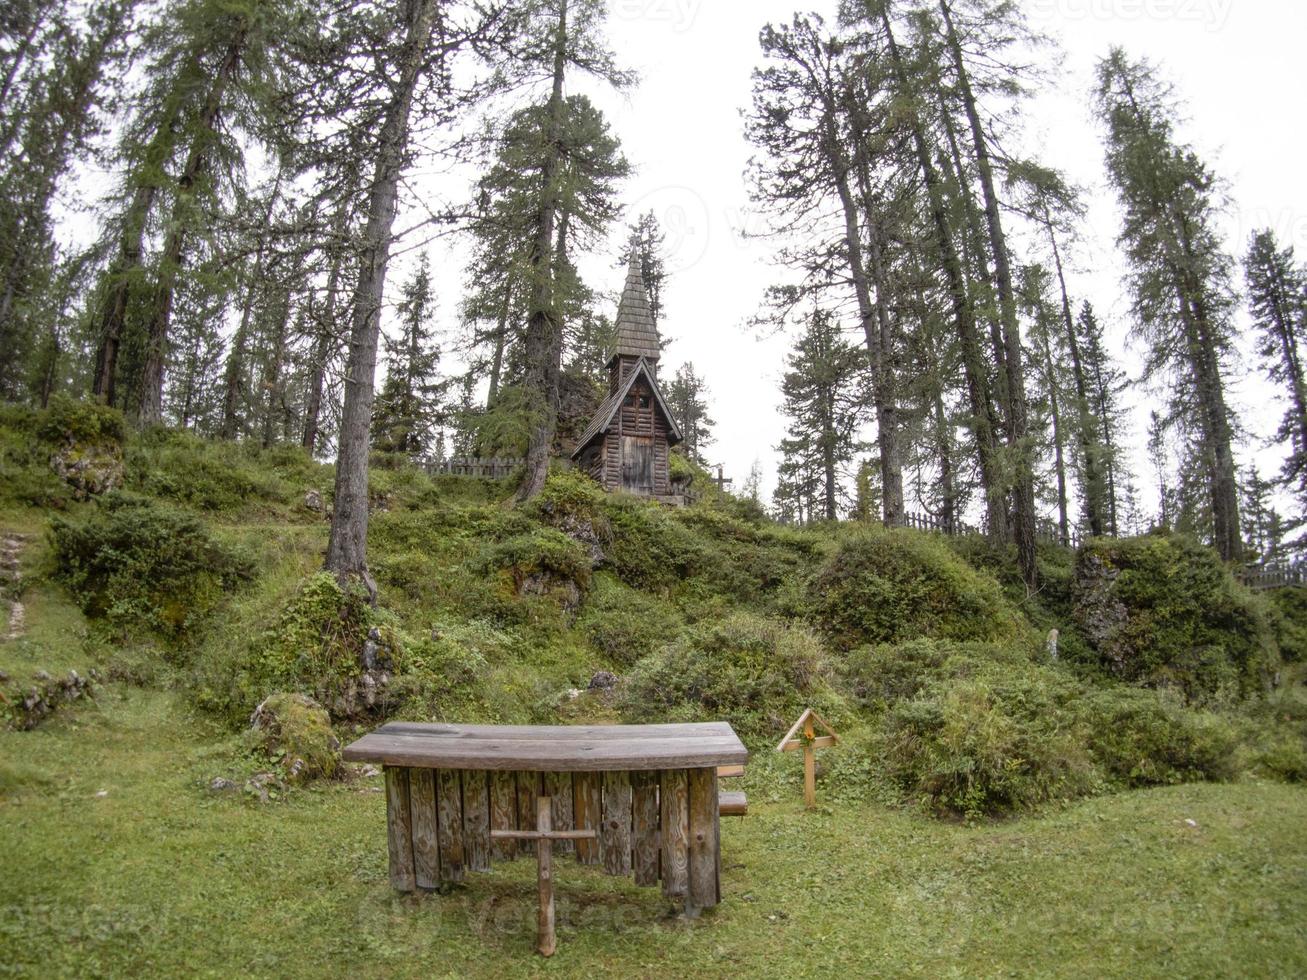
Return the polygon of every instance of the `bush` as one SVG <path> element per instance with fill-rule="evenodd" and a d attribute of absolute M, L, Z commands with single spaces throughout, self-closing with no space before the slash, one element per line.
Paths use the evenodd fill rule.
<path fill-rule="evenodd" d="M 109 444 L 122 445 L 126 437 L 126 425 L 121 411 L 91 401 L 77 401 L 65 395 L 56 395 L 51 400 L 48 408 L 39 414 L 36 421 L 36 436 L 52 447 L 72 443 L 87 445 Z"/>
<path fill-rule="evenodd" d="M 1190 699 L 1206 700 L 1245 696 L 1266 688 L 1279 661 L 1268 605 L 1237 584 L 1212 550 L 1178 535 L 1154 534 L 1130 540 L 1089 542 L 1079 555 L 1074 589 L 1076 621 L 1100 664 L 1118 678 L 1136 684 L 1177 689 Z"/>
<path fill-rule="evenodd" d="M 757 738 L 782 733 L 804 708 L 811 705 L 826 715 L 825 707 L 839 708 L 828 688 L 825 657 L 819 642 L 807 629 L 743 612 L 721 620 L 700 624 L 652 656 L 640 662 L 630 676 L 621 700 L 622 717 L 632 721 L 728 720 L 742 736 Z"/>
<path fill-rule="evenodd" d="M 547 528 L 513 537 L 488 547 L 483 556 L 482 567 L 488 571 L 499 569 L 510 573 L 518 592 L 522 592 L 530 581 L 541 577 L 571 583 L 581 590 L 589 588 L 592 572 L 592 561 L 578 543 L 557 530 Z"/>
<path fill-rule="evenodd" d="M 180 511 L 127 495 L 113 493 L 93 516 L 80 524 L 60 518 L 52 519 L 50 534 L 57 577 L 64 583 L 88 615 L 105 618 L 118 627 L 144 627 L 178 639 L 188 634 L 230 590 L 253 577 L 253 564 L 248 556 L 214 541 L 201 520 Z"/>
<path fill-rule="evenodd" d="M 612 529 L 612 543 L 606 554 L 606 563 L 624 583 L 638 589 L 671 592 L 688 579 L 707 571 L 711 564 L 711 558 L 701 539 L 660 508 L 634 498 L 615 497 L 608 501 L 607 515 Z"/>
<path fill-rule="evenodd" d="M 1030 654 L 1015 646 L 920 639 L 896 645 L 885 644 L 858 648 L 847 655 L 839 666 L 839 673 L 844 686 L 851 692 L 859 706 L 874 711 L 882 711 L 900 701 L 912 698 L 932 682 L 973 677 L 998 665 L 1016 672 L 1031 666 Z"/>
<path fill-rule="evenodd" d="M 288 505 L 296 491 L 266 466 L 260 466 L 243 444 L 206 441 L 189 432 L 156 429 L 142 435 L 127 455 L 127 482 L 130 489 L 208 512 L 238 512 L 260 504 Z"/>
<path fill-rule="evenodd" d="M 588 640 L 610 663 L 620 668 L 627 668 L 648 656 L 661 646 L 677 638 L 685 626 L 681 616 L 670 603 L 626 587 L 608 576 L 601 576 L 596 581 L 596 587 L 587 600 L 577 624 Z"/>
<path fill-rule="evenodd" d="M 1307 589 L 1299 587 L 1275 589 L 1265 594 L 1275 612 L 1273 624 L 1281 655 L 1287 660 L 1298 663 L 1307 660 Z"/>
<path fill-rule="evenodd" d="M 1115 784 L 1128 787 L 1162 785 L 1201 780 L 1224 781 L 1234 777 L 1237 737 L 1227 722 L 1217 716 L 1189 710 L 1157 693 L 1120 687 L 1086 691 L 1076 708 L 1083 722 L 1089 751 Z"/>
<path fill-rule="evenodd" d="M 809 592 L 814 621 L 843 649 L 922 638 L 995 642 L 1016 638 L 1023 622 L 993 579 L 978 572 L 957 557 L 939 537 L 906 530 L 868 530 L 845 539 L 811 582 Z"/>
<path fill-rule="evenodd" d="M 1067 703 L 1074 698 L 1075 685 L 1047 671 L 1033 668 L 1001 681 L 986 676 L 927 685 L 915 698 L 897 703 L 889 710 L 884 723 L 884 758 L 887 771 L 908 796 L 936 812 L 973 817 L 1014 813 L 1054 800 L 1071 799 L 1094 791 L 1098 776 L 1077 732 L 1065 726 Z"/>

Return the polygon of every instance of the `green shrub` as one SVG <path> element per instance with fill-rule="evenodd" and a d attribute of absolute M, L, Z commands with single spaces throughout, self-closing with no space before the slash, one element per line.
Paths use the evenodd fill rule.
<path fill-rule="evenodd" d="M 92 401 L 78 401 L 63 395 L 56 395 L 51 400 L 48 408 L 36 417 L 36 435 L 48 445 L 57 446 L 72 443 L 91 445 L 109 443 L 121 446 L 126 437 L 126 425 L 121 411 Z"/>
<path fill-rule="evenodd" d="M 527 580 L 537 575 L 572 583 L 582 590 L 589 588 L 593 568 L 590 557 L 578 543 L 564 534 L 551 528 L 541 528 L 532 533 L 518 535 L 488 547 L 482 557 L 482 567 L 486 570 L 503 570 L 511 575 L 519 592 Z"/>
<path fill-rule="evenodd" d="M 1114 784 L 1134 787 L 1206 780 L 1223 781 L 1234 777 L 1237 737 L 1227 721 L 1217 716 L 1187 709 L 1156 692 L 1114 686 L 1087 690 L 1075 708 L 1082 720 L 1088 749 Z"/>
<path fill-rule="evenodd" d="M 684 627 L 682 617 L 670 603 L 624 586 L 608 575 L 596 577 L 596 587 L 587 599 L 576 625 L 595 648 L 612 664 L 620 668 L 629 667 L 680 635 Z"/>
<path fill-rule="evenodd" d="M 52 519 L 50 534 L 57 578 L 64 583 L 89 616 L 103 617 L 120 628 L 144 627 L 175 638 L 185 636 L 210 612 L 223 595 L 254 575 L 250 557 L 212 539 L 204 523 L 189 514 L 143 499 L 115 493 L 85 522 Z"/>
<path fill-rule="evenodd" d="M 261 466 L 251 452 L 238 443 L 206 441 L 189 432 L 161 429 L 155 429 L 141 435 L 127 454 L 127 485 L 135 491 L 209 512 L 236 512 L 263 505 L 287 505 L 294 497 L 296 489 L 267 466 Z"/>
<path fill-rule="evenodd" d="M 1190 699 L 1210 700 L 1250 695 L 1266 688 L 1279 661 L 1268 605 L 1237 584 L 1212 550 L 1178 535 L 1154 534 L 1139 538 L 1119 541 L 1096 540 L 1085 545 L 1078 562 L 1074 591 L 1076 621 L 1099 663 L 1117 677 L 1132 683 L 1177 689 Z"/>
<path fill-rule="evenodd" d="M 1307 782 L 1307 742 L 1302 737 L 1289 732 L 1282 732 L 1277 734 L 1255 751 L 1252 762 L 1256 770 L 1270 777 L 1284 782 L 1297 783 Z"/>
<path fill-rule="evenodd" d="M 910 798 L 936 812 L 974 817 L 1015 813 L 1055 800 L 1071 799 L 1095 791 L 1099 778 L 1076 729 L 1067 725 L 1067 704 L 1074 699 L 1077 685 L 1049 671 L 1031 668 L 1023 673 L 1000 678 L 990 676 L 931 683 L 912 699 L 895 703 L 886 714 L 883 731 L 884 763 L 889 774 Z"/>
<path fill-rule="evenodd" d="M 849 649 L 865 644 L 894 643 L 923 637 L 950 640 L 1004 641 L 1016 637 L 1024 624 L 993 579 L 976 571 L 951 552 L 942 537 L 905 530 L 870 530 L 856 533 L 842 541 L 811 582 L 809 593 L 814 621 L 842 648 Z"/>
<path fill-rule="evenodd" d="M 1273 590 L 1265 594 L 1275 612 L 1273 623 L 1280 652 L 1285 659 L 1294 662 L 1307 661 L 1307 588 L 1291 587 Z"/>
<path fill-rule="evenodd" d="M 632 721 L 728 720 L 742 736 L 757 738 L 781 734 L 806 706 L 811 705 L 837 723 L 823 708 L 839 707 L 827 685 L 828 670 L 821 645 L 811 632 L 801 627 L 741 612 L 721 620 L 699 624 L 658 652 L 640 662 L 630 676 L 621 700 L 622 717 Z"/>
<path fill-rule="evenodd" d="M 858 648 L 843 658 L 838 669 L 841 681 L 860 707 L 879 712 L 899 701 L 915 697 L 928 684 L 939 681 L 970 678 L 998 666 L 1017 671 L 1031 667 L 1031 654 L 1015 645 L 964 643 L 944 640 L 918 639 L 895 645 L 885 644 Z"/>
<path fill-rule="evenodd" d="M 637 499 L 618 496 L 608 500 L 607 514 L 612 530 L 612 544 L 606 551 L 606 564 L 623 582 L 637 589 L 670 592 L 682 585 L 686 580 L 706 572 L 711 567 L 711 557 L 700 537 L 675 520 L 663 509 Z"/>

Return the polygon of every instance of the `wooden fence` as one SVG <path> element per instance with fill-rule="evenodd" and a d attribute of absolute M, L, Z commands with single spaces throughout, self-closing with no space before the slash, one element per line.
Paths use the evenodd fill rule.
<path fill-rule="evenodd" d="M 1255 591 L 1261 591 L 1293 586 L 1307 585 L 1307 563 L 1301 562 L 1293 564 L 1277 563 L 1244 569 L 1236 573 L 1237 578 L 1246 586 Z"/>
<path fill-rule="evenodd" d="M 524 466 L 526 461 L 522 458 L 493 458 L 451 457 L 427 465 L 428 471 L 434 474 L 474 477 L 495 480 L 509 479 Z"/>
<path fill-rule="evenodd" d="M 978 534 L 979 530 L 962 522 L 947 522 L 936 516 L 906 511 L 900 526 L 918 530 L 955 536 Z M 1064 544 L 1074 549 L 1078 549 L 1082 542 L 1081 536 L 1075 531 L 1069 532 L 1068 540 L 1063 540 L 1059 527 L 1055 522 L 1041 519 L 1036 526 L 1036 539 L 1047 543 Z"/>

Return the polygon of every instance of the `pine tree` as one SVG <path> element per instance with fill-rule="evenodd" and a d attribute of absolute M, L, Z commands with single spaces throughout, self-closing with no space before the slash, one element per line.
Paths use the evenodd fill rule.
<path fill-rule="evenodd" d="M 1091 304 L 1087 300 L 1082 307 L 1074 329 L 1083 353 L 1083 368 L 1087 384 L 1088 412 L 1086 427 L 1093 434 L 1093 454 L 1101 469 L 1105 511 L 1104 531 L 1114 537 L 1120 534 L 1120 490 L 1128 480 L 1122 434 L 1124 412 L 1118 402 L 1129 381 L 1113 363 L 1104 345 L 1103 331 Z"/>
<path fill-rule="evenodd" d="M 429 451 L 440 414 L 440 396 L 442 389 L 436 377 L 440 353 L 432 338 L 431 320 L 433 311 L 432 281 L 428 255 L 423 253 L 418 266 L 402 288 L 398 310 L 401 330 L 400 337 L 393 343 L 387 341 L 388 353 L 387 376 L 376 403 L 373 420 L 374 445 L 380 451 L 404 454 L 414 459 L 420 459 Z"/>
<path fill-rule="evenodd" d="M 1271 231 L 1265 230 L 1254 234 L 1245 263 L 1250 308 L 1259 334 L 1258 351 L 1268 378 L 1286 390 L 1288 403 L 1277 437 L 1289 445 L 1289 453 L 1282 471 L 1283 482 L 1294 489 L 1303 503 L 1307 505 L 1307 374 L 1304 369 L 1302 343 L 1307 332 L 1307 272 L 1295 263 L 1292 248 L 1281 249 Z"/>
<path fill-rule="evenodd" d="M 1120 239 L 1133 268 L 1131 280 L 1137 329 L 1148 345 L 1147 377 L 1166 376 L 1172 384 L 1171 418 L 1191 418 L 1195 426 L 1191 444 L 1196 457 L 1181 466 L 1182 478 L 1194 480 L 1201 471 L 1215 546 L 1224 560 L 1238 560 L 1242 547 L 1233 445 L 1235 428 L 1225 397 L 1225 361 L 1231 344 L 1231 261 L 1222 248 L 1217 222 L 1218 182 L 1192 149 L 1178 142 L 1174 133 L 1176 111 L 1169 92 L 1146 61 L 1132 61 L 1117 47 L 1098 66 L 1097 112 L 1107 131 L 1107 168 L 1125 213 Z"/>
<path fill-rule="evenodd" d="M 712 428 L 716 424 L 709 414 L 710 394 L 703 378 L 698 375 L 692 362 L 686 362 L 678 368 L 673 380 L 665 386 L 668 406 L 683 437 L 683 451 L 690 460 L 706 466 L 707 460 L 702 449 L 713 441 Z"/>
<path fill-rule="evenodd" d="M 780 446 L 789 473 L 803 474 L 805 495 L 815 486 L 821 515 L 830 521 L 838 519 L 841 496 L 840 482 L 843 469 L 852 460 L 858 447 L 857 433 L 867 414 L 866 351 L 847 343 L 829 312 L 816 308 L 787 360 L 787 369 L 782 381 L 784 412 L 791 420 L 787 438 Z M 807 508 L 811 520 L 812 507 Z"/>

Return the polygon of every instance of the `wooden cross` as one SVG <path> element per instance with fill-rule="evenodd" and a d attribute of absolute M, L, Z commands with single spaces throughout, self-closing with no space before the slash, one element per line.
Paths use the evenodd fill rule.
<path fill-rule="evenodd" d="M 838 741 L 838 737 L 831 727 L 809 707 L 802 714 L 776 747 L 778 752 L 794 751 L 801 748 L 804 753 L 805 775 L 805 805 L 810 808 L 815 805 L 815 749 L 835 745 Z M 814 723 L 819 724 L 826 734 L 821 736 L 815 734 Z M 802 726 L 802 737 L 795 737 Z"/>
<path fill-rule="evenodd" d="M 733 485 L 734 481 L 733 478 L 728 478 L 724 477 L 724 466 L 719 464 L 717 468 L 717 476 L 715 482 L 717 483 L 719 491 L 724 493 L 727 485 Z"/>
<path fill-rule="evenodd" d="M 542 796 L 537 800 L 537 827 L 536 831 L 516 830 L 491 830 L 491 839 L 536 840 L 538 865 L 538 927 L 537 950 L 542 956 L 548 957 L 553 955 L 556 949 L 555 924 L 555 908 L 552 866 L 552 845 L 554 841 L 590 839 L 597 837 L 595 830 L 552 830 L 552 797 Z"/>

